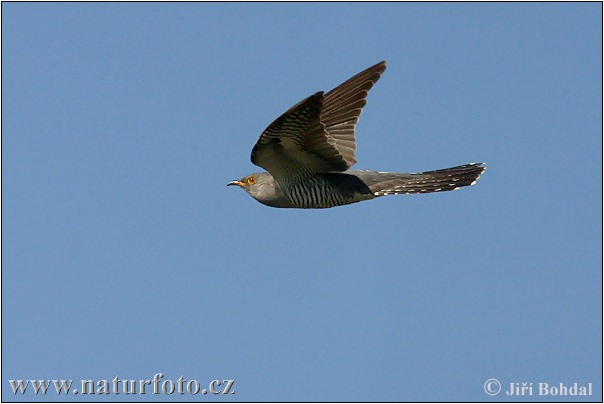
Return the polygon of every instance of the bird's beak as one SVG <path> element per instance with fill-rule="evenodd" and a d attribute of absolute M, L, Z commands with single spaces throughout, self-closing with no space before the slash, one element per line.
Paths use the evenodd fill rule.
<path fill-rule="evenodd" d="M 243 183 L 239 180 L 233 180 L 235 181 L 230 181 L 227 185 L 227 186 L 236 185 L 242 187 L 243 187 Z"/>

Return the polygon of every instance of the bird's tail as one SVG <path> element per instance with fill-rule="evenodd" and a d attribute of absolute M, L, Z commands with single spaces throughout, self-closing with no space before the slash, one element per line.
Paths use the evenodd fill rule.
<path fill-rule="evenodd" d="M 477 180 L 486 168 L 484 163 L 471 163 L 469 164 L 443 169 L 418 173 L 397 173 L 366 171 L 356 171 L 355 173 L 369 188 L 374 195 L 378 196 L 387 195 L 428 193 L 454 190 L 461 187 L 473 185 Z"/>

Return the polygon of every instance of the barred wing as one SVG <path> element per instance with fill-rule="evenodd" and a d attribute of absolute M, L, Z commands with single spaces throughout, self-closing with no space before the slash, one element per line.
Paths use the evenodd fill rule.
<path fill-rule="evenodd" d="M 346 162 L 335 146 L 334 140 L 329 138 L 324 125 L 320 120 L 320 113 L 323 107 L 323 92 L 318 92 L 299 103 L 277 119 L 262 133 L 252 151 L 251 159 L 253 163 L 265 169 L 278 177 L 278 171 L 284 171 L 293 174 L 300 169 L 316 172 L 343 171 L 347 168 Z"/>
<path fill-rule="evenodd" d="M 366 98 L 370 89 L 378 80 L 386 68 L 386 62 L 382 61 L 358 74 L 326 94 L 324 98 L 324 105 L 321 115 L 321 120 L 325 126 L 328 134 L 335 142 L 337 148 L 344 158 L 349 168 L 356 163 L 356 151 L 355 128 L 362 110 L 366 103 Z"/>

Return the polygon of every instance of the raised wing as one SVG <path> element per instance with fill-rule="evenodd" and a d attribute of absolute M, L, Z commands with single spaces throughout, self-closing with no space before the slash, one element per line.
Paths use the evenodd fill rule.
<path fill-rule="evenodd" d="M 349 168 L 356 163 L 356 151 L 355 128 L 362 110 L 366 103 L 366 99 L 368 92 L 381 76 L 386 68 L 386 62 L 382 61 L 356 75 L 329 92 L 324 97 L 324 105 L 321 115 L 321 122 L 324 124 L 329 137 L 333 139 L 338 150 L 344 158 Z"/>
<path fill-rule="evenodd" d="M 296 105 L 272 123 L 261 135 L 252 151 L 251 159 L 253 163 L 279 176 L 275 171 L 284 171 L 292 174 L 299 169 L 305 169 L 316 172 L 342 171 L 346 170 L 346 162 L 337 149 L 333 140 L 329 139 L 324 125 L 320 121 L 320 115 L 323 105 L 323 92 L 318 92 Z"/>
<path fill-rule="evenodd" d="M 319 92 L 300 102 L 274 121 L 261 135 L 252 151 L 251 159 L 253 163 L 266 169 L 276 178 L 296 175 L 302 171 L 322 172 L 345 171 L 356 163 L 355 127 L 369 90 L 378 79 L 385 68 L 385 62 L 381 62 L 358 74 L 326 94 Z"/>

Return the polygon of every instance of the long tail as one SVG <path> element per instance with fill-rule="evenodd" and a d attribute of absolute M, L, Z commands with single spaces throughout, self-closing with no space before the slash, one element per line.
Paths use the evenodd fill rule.
<path fill-rule="evenodd" d="M 473 185 L 477 180 L 486 168 L 484 163 L 472 163 L 464 165 L 443 169 L 418 173 L 396 173 L 369 171 L 354 171 L 354 175 L 360 178 L 369 188 L 374 195 L 378 196 L 387 195 L 428 193 L 454 190 L 461 187 Z"/>

